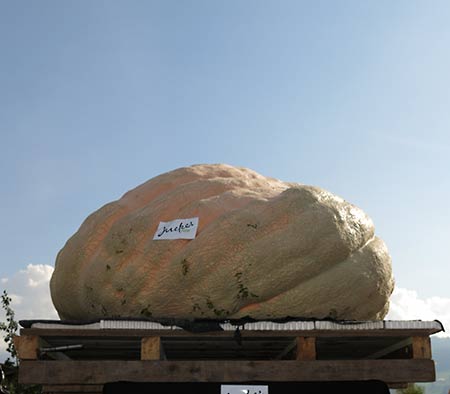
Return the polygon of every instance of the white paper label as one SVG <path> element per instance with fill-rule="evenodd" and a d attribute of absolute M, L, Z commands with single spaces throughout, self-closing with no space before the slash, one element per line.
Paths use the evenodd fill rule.
<path fill-rule="evenodd" d="M 221 394 L 269 394 L 268 385 L 221 385 Z"/>
<path fill-rule="evenodd" d="M 193 218 L 181 219 L 176 219 L 172 221 L 168 222 L 160 222 L 156 232 L 155 232 L 153 240 L 162 240 L 185 239 L 195 239 L 199 220 L 198 216 Z"/>

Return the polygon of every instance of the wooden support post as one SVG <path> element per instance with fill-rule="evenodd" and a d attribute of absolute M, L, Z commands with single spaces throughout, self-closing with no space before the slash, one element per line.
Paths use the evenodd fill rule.
<path fill-rule="evenodd" d="M 39 358 L 39 354 L 40 340 L 39 336 L 33 335 L 23 335 L 19 336 L 14 336 L 14 344 L 20 360 L 36 360 Z"/>
<path fill-rule="evenodd" d="M 160 337 L 144 337 L 141 341 L 141 360 L 160 360 L 162 353 L 161 345 L 161 341 Z"/>
<path fill-rule="evenodd" d="M 432 358 L 431 349 L 431 342 L 429 337 L 427 336 L 418 336 L 412 338 L 412 342 L 413 358 L 416 359 L 430 359 Z"/>
<path fill-rule="evenodd" d="M 306 361 L 315 360 L 316 358 L 316 337 L 297 337 L 297 347 L 296 360 Z"/>

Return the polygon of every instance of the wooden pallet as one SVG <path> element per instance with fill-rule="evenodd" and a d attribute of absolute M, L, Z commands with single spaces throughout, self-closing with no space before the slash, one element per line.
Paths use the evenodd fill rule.
<path fill-rule="evenodd" d="M 150 382 L 240 382 L 260 381 L 264 382 L 351 381 L 382 380 L 392 387 L 401 387 L 410 382 L 429 382 L 435 380 L 435 366 L 432 359 L 430 337 L 436 330 L 426 329 L 364 330 L 351 328 L 343 330 L 299 330 L 295 331 L 265 330 L 218 331 L 197 334 L 181 330 L 90 330 L 65 328 L 57 329 L 22 329 L 15 342 L 20 358 L 19 381 L 25 384 L 43 384 L 45 393 L 99 393 L 105 383 L 117 381 Z M 82 349 L 75 349 L 62 352 L 46 352 L 48 348 L 81 345 Z"/>

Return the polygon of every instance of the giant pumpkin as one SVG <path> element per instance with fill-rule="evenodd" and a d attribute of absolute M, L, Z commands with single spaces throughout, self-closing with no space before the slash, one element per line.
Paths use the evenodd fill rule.
<path fill-rule="evenodd" d="M 375 236 L 373 222 L 362 210 L 321 188 L 267 178 L 249 169 L 221 165 L 198 165 L 178 169 L 153 178 L 91 214 L 58 254 L 50 285 L 53 302 L 62 319 L 88 319 L 105 317 L 200 318 L 229 319 L 248 317 L 256 319 L 272 319 L 288 317 L 349 319 L 359 320 L 382 319 L 388 311 L 389 298 L 394 286 L 390 257 L 383 241 Z M 199 224 L 196 239 L 152 240 L 160 221 L 199 217 Z"/>

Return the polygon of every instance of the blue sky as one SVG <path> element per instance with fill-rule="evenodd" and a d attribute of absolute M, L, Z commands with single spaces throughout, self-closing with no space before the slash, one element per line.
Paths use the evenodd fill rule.
<path fill-rule="evenodd" d="M 323 187 L 359 206 L 373 218 L 379 236 L 385 240 L 392 255 L 397 286 L 418 291 L 424 297 L 449 297 L 450 191 L 450 23 L 450 3 L 446 1 L 340 1 L 45 1 L 0 3 L 0 218 L 0 246 L 2 251 L 0 277 L 10 277 L 29 264 L 54 264 L 56 254 L 89 213 L 153 176 L 183 166 L 199 163 L 225 163 L 252 168 L 263 175 Z"/>

